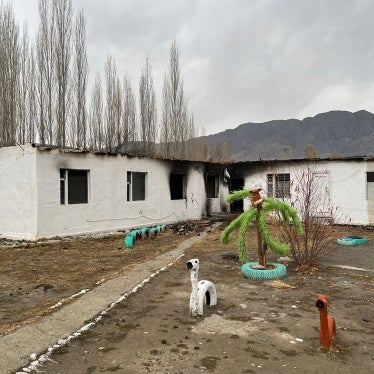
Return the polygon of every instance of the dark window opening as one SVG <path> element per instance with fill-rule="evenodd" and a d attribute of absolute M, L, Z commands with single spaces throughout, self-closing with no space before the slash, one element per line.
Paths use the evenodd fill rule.
<path fill-rule="evenodd" d="M 290 196 L 290 175 L 289 173 L 285 173 L 283 174 L 267 174 L 267 196 L 271 197 L 280 198 L 289 198 Z"/>
<path fill-rule="evenodd" d="M 60 169 L 60 204 L 66 204 L 66 195 L 67 197 L 67 204 L 79 204 L 88 203 L 88 170 L 83 170 Z"/>
<path fill-rule="evenodd" d="M 64 169 L 60 169 L 60 203 L 61 205 L 65 204 L 65 192 L 66 174 L 66 170 Z"/>
<path fill-rule="evenodd" d="M 186 198 L 186 176 L 183 174 L 177 174 L 171 173 L 169 182 L 170 188 L 170 192 L 171 200 L 175 200 L 184 199 Z"/>
<path fill-rule="evenodd" d="M 127 172 L 127 201 L 141 201 L 146 199 L 146 174 L 148 173 L 142 172 Z"/>
<path fill-rule="evenodd" d="M 206 188 L 207 198 L 217 198 L 218 196 L 218 177 L 215 175 L 207 175 L 206 184 Z"/>

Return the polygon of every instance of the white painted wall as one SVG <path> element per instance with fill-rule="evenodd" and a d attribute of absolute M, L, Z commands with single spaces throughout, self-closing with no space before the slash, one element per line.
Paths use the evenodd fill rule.
<path fill-rule="evenodd" d="M 359 161 L 335 160 L 333 161 L 319 161 L 317 166 L 310 164 L 310 167 L 320 171 L 327 171 L 329 176 L 329 181 L 330 205 L 335 208 L 339 207 L 341 213 L 336 216 L 338 220 L 337 223 L 345 224 L 364 225 L 374 224 L 373 219 L 372 202 L 367 200 L 366 187 L 366 171 L 372 170 L 374 166 L 374 162 L 361 160 Z M 244 176 L 245 180 L 245 186 L 249 188 L 260 186 L 266 191 L 266 174 L 274 172 L 283 173 L 290 173 L 290 179 L 295 181 L 295 174 L 307 169 L 308 165 L 306 161 L 302 161 L 295 163 L 277 162 L 271 163 L 271 170 L 268 169 L 269 165 L 259 164 L 247 170 Z M 245 201 L 244 209 L 248 209 L 249 201 Z"/>
<path fill-rule="evenodd" d="M 36 223 L 37 209 L 36 201 L 37 197 L 36 182 L 36 150 L 29 145 L 24 146 L 8 147 L 0 148 L 0 236 L 3 237 L 19 239 L 33 239 L 37 231 Z"/>
<path fill-rule="evenodd" d="M 47 237 L 92 232 L 96 232 L 123 229 L 169 223 L 187 219 L 199 219 L 205 212 L 205 198 L 204 163 L 185 163 L 135 157 L 131 158 L 119 155 L 100 155 L 89 153 L 62 153 L 58 150 L 37 152 L 38 226 L 37 237 Z M 60 205 L 60 168 L 69 169 L 82 169 L 89 170 L 89 204 Z M 127 202 L 127 171 L 147 172 L 147 192 L 145 201 Z M 171 200 L 169 189 L 169 176 L 172 171 L 181 172 L 185 171 L 187 175 L 187 198 L 182 200 Z"/>
<path fill-rule="evenodd" d="M 207 164 L 196 162 L 183 162 L 101 154 L 64 152 L 57 150 L 42 151 L 29 145 L 0 148 L 0 235 L 5 237 L 27 239 L 84 233 L 108 231 L 176 222 L 187 219 L 198 219 L 206 214 L 205 168 Z M 374 201 L 367 201 L 366 188 L 366 171 L 374 171 L 374 161 L 319 161 L 318 170 L 329 170 L 329 190 L 332 206 L 342 208 L 341 223 L 362 224 L 374 224 Z M 60 205 L 60 169 L 89 169 L 89 204 Z M 268 164 L 256 163 L 243 163 L 232 166 L 245 180 L 245 187 L 250 188 L 262 187 L 266 192 L 266 173 L 270 172 Z M 147 173 L 147 192 L 145 201 L 127 202 L 127 171 Z M 171 172 L 187 173 L 187 199 L 177 200 L 170 200 L 169 177 Z M 228 194 L 228 186 L 220 176 L 219 197 L 210 200 L 211 208 L 210 213 L 218 213 L 229 208 L 225 200 Z M 296 172 L 306 168 L 308 163 L 301 161 L 296 163 L 274 162 L 270 167 L 280 173 L 290 173 L 292 181 Z M 244 209 L 248 209 L 249 200 L 244 202 Z"/>

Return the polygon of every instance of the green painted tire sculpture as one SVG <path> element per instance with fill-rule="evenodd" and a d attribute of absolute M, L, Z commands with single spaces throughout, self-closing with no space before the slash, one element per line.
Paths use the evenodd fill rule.
<path fill-rule="evenodd" d="M 241 270 L 242 273 L 245 277 L 256 280 L 272 280 L 281 278 L 286 275 L 286 266 L 282 264 L 274 263 L 268 263 L 268 265 L 272 265 L 275 267 L 272 269 L 261 270 L 259 269 L 255 269 L 251 266 L 258 265 L 258 262 L 249 262 L 243 264 Z"/>
<path fill-rule="evenodd" d="M 352 246 L 360 244 L 365 244 L 367 241 L 367 239 L 363 237 L 357 236 L 351 236 L 347 237 L 342 237 L 337 240 L 337 243 L 341 245 Z"/>

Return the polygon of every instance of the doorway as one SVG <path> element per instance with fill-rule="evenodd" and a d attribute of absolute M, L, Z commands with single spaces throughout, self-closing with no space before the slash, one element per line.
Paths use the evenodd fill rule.
<path fill-rule="evenodd" d="M 244 178 L 231 178 L 230 181 L 230 193 L 231 193 L 238 190 L 242 190 L 244 187 Z M 235 213 L 241 213 L 244 211 L 244 207 L 243 200 L 238 200 L 240 201 L 234 201 L 234 202 L 230 204 L 230 212 Z"/>

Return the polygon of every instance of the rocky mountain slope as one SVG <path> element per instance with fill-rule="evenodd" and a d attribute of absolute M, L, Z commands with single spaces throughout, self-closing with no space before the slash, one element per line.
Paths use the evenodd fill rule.
<path fill-rule="evenodd" d="M 234 129 L 230 129 L 213 135 L 205 136 L 208 146 L 225 141 L 231 144 L 232 159 L 239 161 L 300 158 L 310 157 L 314 155 L 318 157 L 341 156 L 374 156 L 374 114 L 367 111 L 362 110 L 354 113 L 346 111 L 332 111 L 303 119 L 275 120 L 262 123 L 245 123 Z"/>

